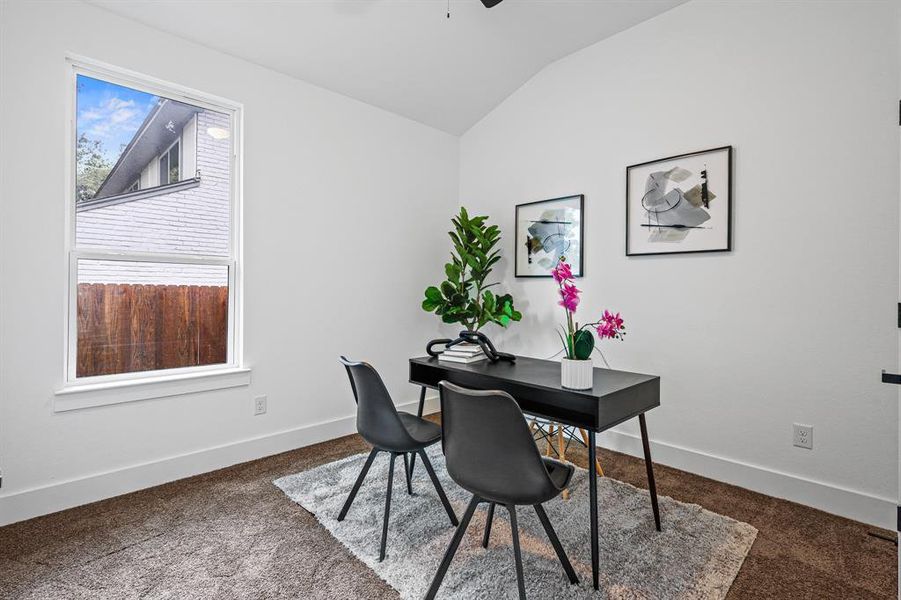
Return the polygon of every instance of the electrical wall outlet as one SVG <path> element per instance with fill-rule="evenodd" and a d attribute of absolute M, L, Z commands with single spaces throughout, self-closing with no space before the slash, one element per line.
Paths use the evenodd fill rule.
<path fill-rule="evenodd" d="M 809 449 L 812 449 L 813 445 L 813 427 L 811 426 L 803 425 L 795 423 L 793 426 L 793 446 Z"/>
<path fill-rule="evenodd" d="M 254 399 L 254 416 L 265 414 L 267 411 L 267 396 L 259 396 Z"/>

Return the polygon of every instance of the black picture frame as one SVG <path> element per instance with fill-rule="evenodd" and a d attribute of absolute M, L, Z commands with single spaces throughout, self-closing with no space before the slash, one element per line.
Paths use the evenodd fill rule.
<path fill-rule="evenodd" d="M 524 207 L 578 198 L 579 200 L 579 250 L 578 274 L 573 277 L 580 278 L 584 276 L 584 258 L 585 254 L 584 235 L 585 220 L 584 217 L 584 194 L 572 194 L 564 196 L 519 204 L 515 206 L 514 233 L 514 274 L 516 278 L 548 278 L 553 276 L 549 272 L 546 274 L 520 274 L 519 269 L 519 259 L 521 248 L 524 244 L 519 238 L 519 225 L 520 209 Z"/>
<path fill-rule="evenodd" d="M 732 252 L 733 240 L 733 150 L 732 145 L 728 145 L 698 151 L 681 154 L 630 165 L 626 167 L 625 222 L 625 256 L 648 256 L 678 254 L 692 254 L 722 252 Z M 726 225 L 727 227 L 725 247 L 705 249 L 650 252 L 632 252 L 630 245 L 630 171 L 635 168 L 648 166 L 654 164 L 723 151 L 727 151 L 727 197 L 725 201 L 727 209 Z"/>

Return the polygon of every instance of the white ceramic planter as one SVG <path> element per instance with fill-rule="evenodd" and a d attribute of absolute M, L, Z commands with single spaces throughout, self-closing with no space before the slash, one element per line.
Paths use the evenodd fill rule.
<path fill-rule="evenodd" d="M 564 357 L 561 362 L 561 385 L 566 388 L 580 390 L 589 389 L 593 387 L 593 364 L 591 359 L 585 360 L 571 360 Z"/>

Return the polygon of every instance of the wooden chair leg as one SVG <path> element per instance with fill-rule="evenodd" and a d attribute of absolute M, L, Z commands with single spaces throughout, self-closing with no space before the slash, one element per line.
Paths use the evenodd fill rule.
<path fill-rule="evenodd" d="M 587 447 L 590 443 L 586 432 L 584 429 L 579 428 L 579 431 L 582 438 Z M 599 476 L 604 477 L 604 472 L 601 466 L 599 459 L 595 458 L 596 469 Z"/>
<path fill-rule="evenodd" d="M 557 432 L 557 436 L 558 454 L 561 460 L 565 460 L 565 451 L 564 444 L 565 440 L 564 429 L 562 426 L 558 426 Z"/>
<path fill-rule="evenodd" d="M 548 426 L 548 433 L 546 439 L 546 456 L 551 456 L 552 446 L 552 440 L 554 433 L 554 424 L 551 422 Z"/>
<path fill-rule="evenodd" d="M 565 449 L 564 442 L 565 444 L 564 427 L 558 424 L 557 434 L 558 458 L 563 461 L 567 460 L 566 459 L 565 454 Z M 563 489 L 562 496 L 565 502 L 569 497 L 569 489 Z"/>

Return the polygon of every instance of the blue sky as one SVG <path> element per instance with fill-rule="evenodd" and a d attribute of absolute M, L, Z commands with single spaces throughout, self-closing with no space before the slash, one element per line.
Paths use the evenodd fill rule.
<path fill-rule="evenodd" d="M 77 135 L 85 134 L 88 139 L 101 141 L 105 157 L 111 163 L 115 163 L 122 149 L 132 138 L 148 113 L 158 101 L 158 96 L 119 85 L 80 75 L 77 78 Z"/>

